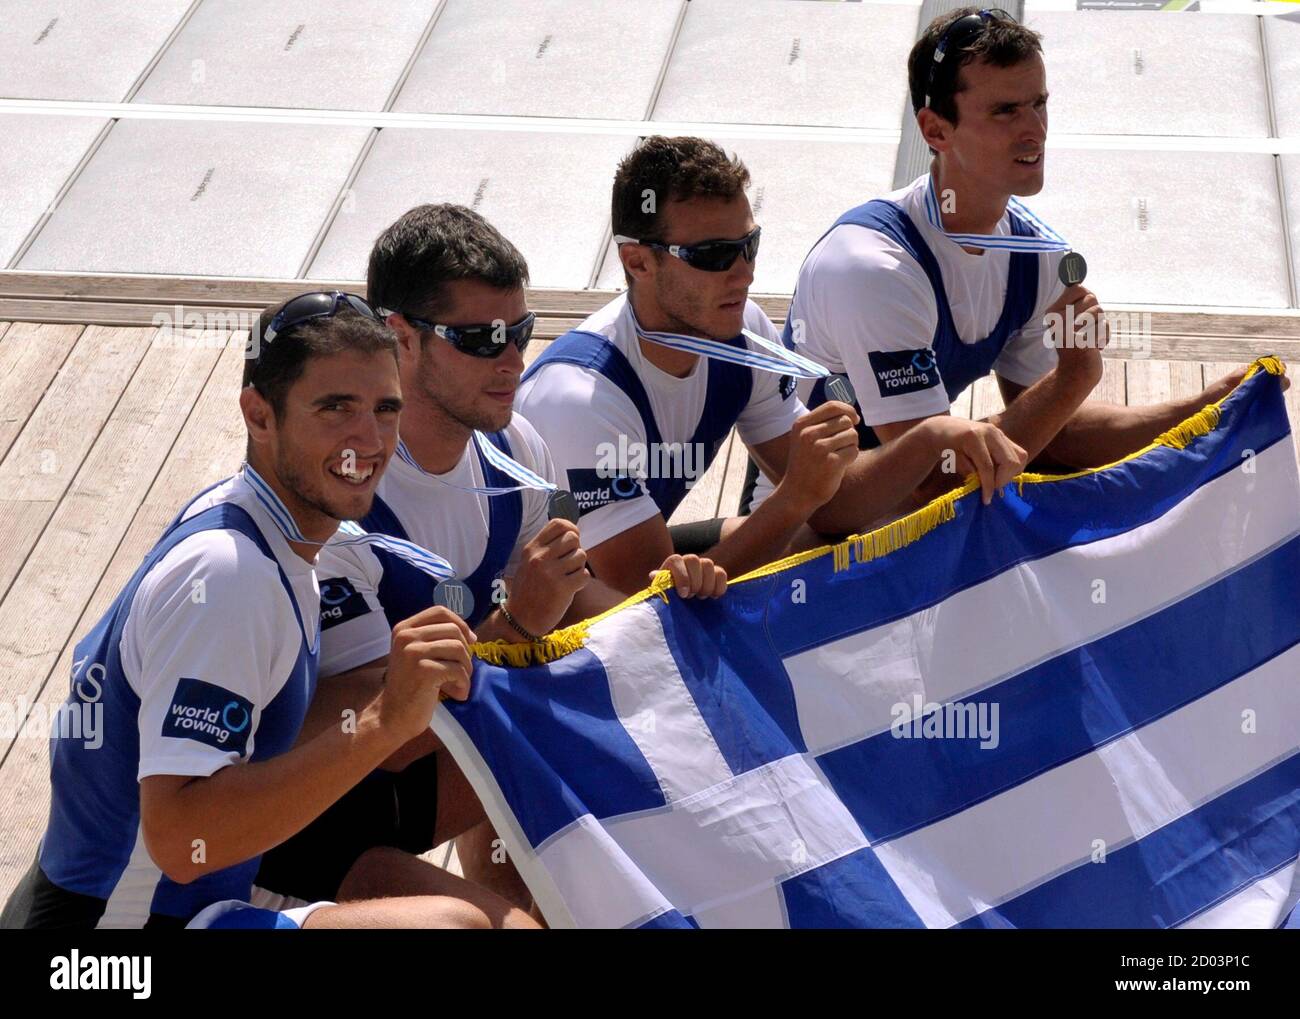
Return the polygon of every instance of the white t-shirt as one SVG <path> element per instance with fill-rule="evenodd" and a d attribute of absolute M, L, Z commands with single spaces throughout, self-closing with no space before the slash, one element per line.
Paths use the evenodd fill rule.
<path fill-rule="evenodd" d="M 429 476 L 394 455 L 377 487 L 377 495 L 398 518 L 409 540 L 446 558 L 460 578 L 468 577 L 478 568 L 487 550 L 491 497 L 452 486 L 487 487 L 479 456 L 471 439 L 457 465 L 443 475 Z M 338 675 L 389 654 L 392 631 L 377 595 L 384 571 L 381 559 L 367 546 L 338 546 L 328 543 L 322 550 L 317 566 L 323 597 L 320 676 Z M 545 443 L 534 427 L 517 412 L 504 430 L 512 458 L 548 481 L 555 482 L 555 468 Z M 523 503 L 520 531 L 502 576 L 509 578 L 516 572 L 523 547 L 547 524 L 547 491 L 527 488 L 521 492 Z M 345 579 L 351 590 L 336 585 Z"/>
<path fill-rule="evenodd" d="M 888 236 L 869 228 L 847 225 L 835 229 L 815 245 L 802 266 L 790 312 L 791 324 L 803 323 L 803 343 L 796 349 L 833 370 L 850 375 L 865 424 L 876 425 L 946 413 L 951 407 L 942 383 L 903 393 L 890 392 L 871 367 L 870 352 L 923 351 L 930 348 L 939 319 L 934 290 L 921 265 Z M 963 343 L 981 341 L 994 329 L 1003 311 L 1011 252 L 987 249 L 981 254 L 969 253 L 926 220 L 923 201 L 930 179 L 928 174 L 884 198 L 901 206 L 918 229 L 938 262 L 955 327 Z M 1065 290 L 1057 271 L 1063 252 L 1039 253 L 1038 299 L 1030 324 L 1012 334 L 993 366 L 994 372 L 1021 386 L 1031 385 L 1056 366 L 1056 350 L 1043 344 L 1043 315 Z M 1009 217 L 1004 213 L 994 233 L 1011 235 Z M 799 391 L 806 400 L 812 381 L 806 381 Z"/>
<path fill-rule="evenodd" d="M 303 638 L 292 603 L 274 563 L 243 533 L 207 529 L 180 541 L 142 578 L 123 629 L 120 648 L 124 677 L 139 699 L 139 780 L 151 775 L 207 776 L 253 754 L 261 712 L 279 693 L 299 655 Z M 295 554 L 240 473 L 201 496 L 185 511 L 185 519 L 222 502 L 235 503 L 249 513 L 290 581 L 310 646 L 316 643 L 320 599 L 314 566 Z M 214 686 L 252 705 L 242 750 L 218 744 L 219 726 L 190 739 L 164 733 L 174 703 L 184 705 L 188 681 Z"/>
<path fill-rule="evenodd" d="M 579 522 L 583 546 L 589 550 L 661 512 L 642 485 L 630 485 L 624 493 L 608 481 L 596 498 L 588 499 L 600 467 L 606 477 L 612 472 L 643 480 L 650 475 L 637 466 L 669 462 L 656 451 L 648 450 L 647 430 L 633 402 L 617 385 L 594 370 L 560 362 L 542 365 L 518 390 L 514 406 L 538 428 L 553 456 L 561 483 L 573 491 L 583 512 Z M 631 308 L 625 293 L 588 318 L 578 329 L 604 336 L 625 356 L 644 387 L 664 445 L 689 445 L 703 413 L 711 362 L 702 356 L 684 379 L 670 375 L 644 359 Z M 805 408 L 790 386 L 782 393 L 782 376 L 751 368 L 752 392 L 734 427 L 749 448 L 788 433 Z M 749 300 L 744 313 L 745 328 L 779 343 L 779 333 L 757 305 Z M 680 462 L 689 477 L 697 481 L 706 468 L 701 457 L 683 456 Z"/>

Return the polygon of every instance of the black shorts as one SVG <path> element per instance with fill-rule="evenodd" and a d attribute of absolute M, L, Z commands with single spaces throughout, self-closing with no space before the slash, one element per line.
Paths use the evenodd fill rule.
<path fill-rule="evenodd" d="M 375 770 L 303 830 L 263 855 L 255 884 L 269 891 L 311 902 L 336 899 L 339 886 L 352 866 L 363 853 L 374 847 L 393 847 L 418 855 L 434 848 L 437 792 L 437 754 L 431 753 L 413 762 L 400 773 Z"/>
<path fill-rule="evenodd" d="M 66 890 L 50 881 L 36 860 L 15 887 L 0 916 L 0 929 L 90 930 L 95 928 L 105 912 L 107 900 Z M 187 919 L 153 914 L 145 924 L 145 929 L 183 929 Z"/>

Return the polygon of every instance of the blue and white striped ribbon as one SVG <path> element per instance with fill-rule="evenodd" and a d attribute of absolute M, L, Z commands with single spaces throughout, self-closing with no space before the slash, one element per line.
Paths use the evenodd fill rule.
<path fill-rule="evenodd" d="M 822 378 L 832 373 L 827 368 L 777 343 L 772 342 L 748 329 L 742 329 L 742 335 L 759 346 L 771 352 L 772 356 L 747 348 L 734 347 L 720 341 L 665 332 L 643 330 L 633 313 L 633 320 L 640 336 L 650 341 L 667 347 L 780 375 L 789 375 L 800 378 Z"/>
<path fill-rule="evenodd" d="M 399 439 L 396 455 L 415 470 L 450 488 L 490 496 L 500 495 L 523 490 L 557 491 L 558 486 L 537 474 L 503 452 L 478 430 L 473 433 L 474 440 L 480 452 L 491 464 L 521 483 L 514 486 L 470 486 L 453 483 L 424 470 L 410 452 L 408 447 Z"/>
<path fill-rule="evenodd" d="M 367 532 L 356 522 L 344 521 L 328 543 L 332 545 L 368 545 L 384 549 L 438 581 L 446 580 L 455 576 L 455 571 L 448 561 L 412 542 L 391 536 Z M 311 541 L 305 537 L 281 499 L 259 474 L 246 463 L 243 468 L 244 477 L 255 495 L 287 541 L 319 545 L 327 544 Z"/>
<path fill-rule="evenodd" d="M 1070 244 L 1014 197 L 1010 198 L 1008 205 L 1015 212 L 1027 220 L 1040 231 L 1040 237 L 1031 237 L 957 233 L 948 231 L 943 226 L 933 176 L 928 174 L 924 206 L 928 223 L 961 246 L 1024 252 L 1058 252 L 1071 250 Z"/>

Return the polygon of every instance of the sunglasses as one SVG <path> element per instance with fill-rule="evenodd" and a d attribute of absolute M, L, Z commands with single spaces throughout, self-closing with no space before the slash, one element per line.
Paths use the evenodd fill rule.
<path fill-rule="evenodd" d="M 756 260 L 761 234 L 761 227 L 756 227 L 751 233 L 737 240 L 712 240 L 690 245 L 669 245 L 657 242 L 640 240 L 621 235 L 615 235 L 612 240 L 619 245 L 627 243 L 640 244 L 659 250 L 663 250 L 694 268 L 708 272 L 721 272 L 729 270 L 741 255 L 751 264 Z"/>
<path fill-rule="evenodd" d="M 345 308 L 375 321 L 382 321 L 374 309 L 363 299 L 355 294 L 336 291 L 328 292 L 303 293 L 291 299 L 275 315 L 262 334 L 262 342 L 269 344 L 278 336 L 310 320 L 333 317 Z"/>
<path fill-rule="evenodd" d="M 955 20 L 941 35 L 935 49 L 928 76 L 925 99 L 925 106 L 930 107 L 937 75 L 948 51 L 959 52 L 969 46 L 982 32 L 987 22 L 991 20 L 1015 21 L 1009 13 L 1001 9 L 984 9 L 976 13 Z"/>
<path fill-rule="evenodd" d="M 416 327 L 429 331 L 452 344 L 458 351 L 475 357 L 486 358 L 497 358 L 512 344 L 522 353 L 532 336 L 536 319 L 535 313 L 530 312 L 517 322 L 508 326 L 500 322 L 495 323 L 451 326 L 437 323 L 402 312 L 380 307 L 379 312 L 383 315 L 400 314 Z"/>

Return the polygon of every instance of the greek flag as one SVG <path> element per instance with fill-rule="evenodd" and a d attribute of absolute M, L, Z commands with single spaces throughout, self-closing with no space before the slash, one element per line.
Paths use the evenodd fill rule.
<path fill-rule="evenodd" d="M 526 649 L 483 646 L 483 657 L 532 665 L 477 664 L 471 700 L 439 708 L 433 727 L 463 766 L 551 926 L 590 927 L 1275 927 L 1288 924 L 1300 891 L 1300 484 L 1275 358 L 1263 358 L 1233 392 L 1119 463 L 1069 476 L 1025 475 L 985 508 L 971 485 L 882 530 L 772 565 L 734 583 L 723 600 L 696 602 L 652 590 L 600 618 Z"/>

